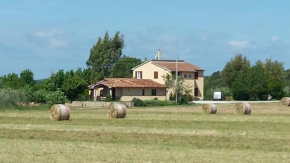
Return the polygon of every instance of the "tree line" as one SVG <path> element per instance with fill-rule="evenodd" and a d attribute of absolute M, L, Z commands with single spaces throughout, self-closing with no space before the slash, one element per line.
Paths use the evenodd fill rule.
<path fill-rule="evenodd" d="M 268 98 L 276 99 L 280 99 L 284 96 L 289 96 L 290 76 L 290 69 L 284 70 L 283 63 L 276 61 L 278 60 L 267 59 L 263 62 L 259 60 L 255 62 L 252 66 L 247 58 L 241 54 L 238 54 L 227 63 L 222 71 L 215 72 L 210 76 L 205 77 L 205 99 L 212 99 L 213 92 L 218 91 L 224 92 L 225 96 L 228 98 L 236 100 L 268 100 Z"/>
<path fill-rule="evenodd" d="M 57 103 L 63 103 L 67 101 L 82 100 L 88 100 L 88 86 L 91 84 L 108 77 L 125 77 L 129 78 L 132 77 L 131 69 L 136 66 L 142 63 L 141 59 L 127 56 L 122 54 L 122 50 L 124 46 L 124 40 L 122 35 L 118 32 L 111 38 L 107 31 L 103 38 L 99 37 L 97 43 L 90 49 L 90 53 L 87 62 L 87 68 L 74 70 L 65 71 L 62 69 L 51 75 L 49 78 L 37 81 L 34 78 L 34 74 L 31 70 L 27 69 L 21 72 L 20 74 L 12 73 L 7 74 L 0 77 L 0 107 L 13 106 L 25 103 L 34 102 L 43 103 L 51 105 Z"/>
<path fill-rule="evenodd" d="M 141 59 L 123 55 L 122 50 L 125 46 L 124 41 L 124 36 L 117 32 L 111 38 L 107 31 L 103 38 L 99 37 L 97 43 L 90 49 L 90 53 L 86 64 L 88 68 L 65 71 L 62 69 L 51 75 L 49 78 L 37 81 L 34 78 L 34 73 L 28 69 L 22 71 L 19 75 L 15 73 L 10 73 L 0 77 L 0 107 L 17 105 L 20 103 L 27 103 L 31 101 L 36 102 L 50 104 L 59 103 L 63 103 L 67 101 L 82 100 L 88 100 L 88 85 L 96 82 L 108 77 L 117 78 L 132 78 L 132 68 L 142 63 Z M 226 96 L 231 97 L 236 100 L 265 100 L 270 95 L 275 99 L 279 99 L 283 96 L 290 96 L 290 69 L 284 70 L 283 64 L 277 61 L 272 61 L 272 59 L 268 59 L 264 62 L 258 60 L 255 64 L 251 65 L 249 60 L 244 55 L 238 54 L 227 63 L 222 71 L 215 72 L 210 76 L 205 77 L 205 86 L 204 90 L 205 99 L 211 99 L 214 91 L 220 91 L 224 92 Z M 180 96 L 189 94 L 188 89 L 180 89 L 185 87 L 180 87 L 177 91 Z"/>

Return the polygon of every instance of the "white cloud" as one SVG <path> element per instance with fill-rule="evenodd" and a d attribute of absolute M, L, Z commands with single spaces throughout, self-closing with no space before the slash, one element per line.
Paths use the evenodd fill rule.
<path fill-rule="evenodd" d="M 232 40 L 228 42 L 229 45 L 233 47 L 243 48 L 248 46 L 249 45 L 249 41 L 238 41 Z"/>
<path fill-rule="evenodd" d="M 54 30 L 45 31 L 41 31 L 35 32 L 35 34 L 34 35 L 38 37 L 51 37 L 49 38 L 57 36 L 62 34 L 62 31 L 61 30 L 57 30 L 53 29 Z"/>
<path fill-rule="evenodd" d="M 273 36 L 269 39 L 274 42 L 280 41 L 278 40 L 281 39 L 277 36 Z"/>
<path fill-rule="evenodd" d="M 67 42 L 64 38 L 63 33 L 61 30 L 53 29 L 52 30 L 42 31 L 38 31 L 33 34 L 33 37 L 38 40 L 37 41 L 43 45 L 54 48 L 58 48 L 67 46 Z"/>

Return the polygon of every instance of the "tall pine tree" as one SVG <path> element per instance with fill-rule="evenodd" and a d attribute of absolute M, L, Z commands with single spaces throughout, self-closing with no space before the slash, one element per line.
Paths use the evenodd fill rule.
<path fill-rule="evenodd" d="M 116 33 L 113 38 L 110 38 L 108 32 L 106 32 L 104 38 L 99 38 L 97 43 L 92 47 L 90 51 L 90 55 L 88 60 L 86 63 L 88 67 L 92 71 L 91 76 L 91 81 L 93 82 L 96 80 L 102 80 L 103 78 L 113 76 L 112 73 L 112 69 L 114 65 L 122 56 L 122 50 L 124 46 L 124 43 L 123 36 L 120 36 L 120 32 L 116 32 Z"/>

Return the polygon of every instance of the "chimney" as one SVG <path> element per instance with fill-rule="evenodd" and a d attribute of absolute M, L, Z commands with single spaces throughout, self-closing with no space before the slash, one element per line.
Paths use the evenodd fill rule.
<path fill-rule="evenodd" d="M 159 49 L 157 55 L 157 59 L 160 60 L 162 59 L 162 54 L 161 49 Z"/>

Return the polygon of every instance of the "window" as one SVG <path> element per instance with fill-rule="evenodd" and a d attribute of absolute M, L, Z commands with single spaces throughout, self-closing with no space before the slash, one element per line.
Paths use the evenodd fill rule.
<path fill-rule="evenodd" d="M 154 71 L 154 79 L 158 79 L 158 71 Z"/>
<path fill-rule="evenodd" d="M 136 71 L 135 74 L 136 79 L 142 79 L 142 71 Z"/>
<path fill-rule="evenodd" d="M 195 88 L 194 91 L 194 96 L 198 96 L 199 95 L 198 91 L 199 92 L 198 88 Z"/>
<path fill-rule="evenodd" d="M 142 96 L 146 95 L 145 94 L 145 89 L 142 89 Z"/>
<path fill-rule="evenodd" d="M 156 96 L 156 89 L 152 89 L 151 94 L 152 96 Z"/>
<path fill-rule="evenodd" d="M 198 79 L 198 72 L 195 72 L 194 74 L 194 78 L 197 79 Z"/>
<path fill-rule="evenodd" d="M 187 78 L 187 74 L 184 74 L 184 78 Z"/>
<path fill-rule="evenodd" d="M 181 76 L 182 75 L 181 72 L 178 72 L 178 76 Z M 172 72 L 172 75 L 176 75 L 176 72 Z"/>
<path fill-rule="evenodd" d="M 192 78 L 191 74 L 188 74 L 188 78 Z"/>

